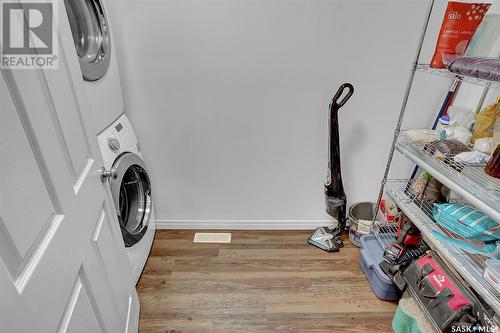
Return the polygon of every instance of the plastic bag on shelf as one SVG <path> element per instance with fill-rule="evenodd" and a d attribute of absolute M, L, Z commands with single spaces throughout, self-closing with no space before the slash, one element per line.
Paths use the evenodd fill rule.
<path fill-rule="evenodd" d="M 474 151 L 470 152 L 463 152 L 459 154 L 455 155 L 454 160 L 455 162 L 471 166 L 483 166 L 488 162 L 491 157 L 490 155 L 477 151 Z"/>
<path fill-rule="evenodd" d="M 444 16 L 436 44 L 435 51 L 431 60 L 431 67 L 436 68 L 444 68 L 443 61 L 443 55 L 448 54 L 455 54 L 460 55 L 464 54 L 467 45 L 491 5 L 488 3 L 469 3 L 449 1 Z"/>
<path fill-rule="evenodd" d="M 486 14 L 481 23 L 476 30 L 467 47 L 465 54 L 467 56 L 495 56 L 498 52 L 496 46 L 500 39 L 500 15 L 496 14 Z"/>
<path fill-rule="evenodd" d="M 469 145 L 472 134 L 469 129 L 475 123 L 476 114 L 473 109 L 455 106 L 452 106 L 449 110 L 449 124 L 440 131 L 439 135 L 439 139 L 443 140 L 446 139 L 452 140 L 450 139 L 458 140 L 464 144 Z"/>
<path fill-rule="evenodd" d="M 483 137 L 485 138 L 480 138 L 476 139 L 473 146 L 473 150 L 476 151 L 484 153 L 490 155 L 491 153 L 491 147 L 493 143 L 493 138 L 491 137 Z"/>
<path fill-rule="evenodd" d="M 443 204 L 436 204 L 433 208 L 433 216 L 437 224 L 445 228 L 456 235 L 468 240 L 475 241 L 481 241 L 488 242 L 500 240 L 500 226 L 492 219 L 480 211 L 471 206 L 460 203 L 445 203 Z"/>
<path fill-rule="evenodd" d="M 467 128 L 471 127 L 474 123 L 476 119 L 476 113 L 473 109 L 457 106 L 451 106 L 448 111 L 450 119 L 449 126 L 461 126 Z"/>
<path fill-rule="evenodd" d="M 411 141 L 416 144 L 424 144 L 429 143 L 438 139 L 439 137 L 439 132 L 435 130 L 419 129 L 407 129 L 409 130 L 402 131 L 402 135 L 409 139 Z"/>
<path fill-rule="evenodd" d="M 442 140 L 448 139 L 451 140 L 456 140 L 466 145 L 469 144 L 472 134 L 468 129 L 462 126 L 449 126 L 441 131 L 439 137 Z"/>
<path fill-rule="evenodd" d="M 443 61 L 447 69 L 451 72 L 481 79 L 500 82 L 500 60 L 497 58 L 473 57 L 459 56 L 447 54 L 443 56 Z"/>
<path fill-rule="evenodd" d="M 451 139 L 453 140 L 444 139 L 446 140 L 437 140 L 430 143 L 426 145 L 425 150 L 426 150 L 437 158 L 440 159 L 445 159 L 454 156 L 458 154 L 469 150 L 466 145 L 461 142 L 457 140 Z"/>
<path fill-rule="evenodd" d="M 435 178 L 430 174 L 424 170 L 420 175 L 415 181 L 412 185 L 412 189 L 418 198 L 422 200 L 431 204 L 443 202 L 446 202 L 446 199 L 442 192 L 443 185 Z"/>
<path fill-rule="evenodd" d="M 476 139 L 481 138 L 488 137 L 492 137 L 494 133 L 494 129 L 496 121 L 500 116 L 500 96 L 496 97 L 496 102 L 487 107 L 478 113 L 477 115 L 475 124 L 471 141 L 474 143 Z"/>

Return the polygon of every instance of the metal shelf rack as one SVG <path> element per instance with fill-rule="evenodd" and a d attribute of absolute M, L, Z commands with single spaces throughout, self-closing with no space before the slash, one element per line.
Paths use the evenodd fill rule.
<path fill-rule="evenodd" d="M 484 171 L 484 166 L 468 166 L 454 161 L 452 156 L 443 160 L 434 157 L 430 151 L 426 149 L 424 145 L 419 145 L 414 143 L 403 135 L 400 135 L 396 144 L 396 150 L 409 159 L 427 171 L 447 187 L 463 196 L 468 202 L 486 214 L 490 216 L 500 224 L 500 180 L 487 175 Z"/>
<path fill-rule="evenodd" d="M 388 182 L 388 177 L 394 154 L 396 150 L 424 169 L 428 171 L 442 183 L 461 196 L 468 202 L 495 220 L 500 223 L 500 182 L 484 173 L 481 168 L 460 165 L 453 161 L 446 160 L 442 161 L 435 158 L 420 146 L 414 144 L 400 135 L 407 104 L 412 87 L 416 71 L 425 72 L 454 79 L 459 78 L 466 82 L 482 86 L 486 89 L 493 87 L 500 87 L 500 82 L 489 81 L 456 74 L 445 70 L 431 68 L 427 65 L 418 62 L 434 5 L 434 0 L 429 0 L 428 7 L 414 60 L 411 67 L 396 126 L 377 200 L 377 212 L 380 206 L 380 202 L 385 191 L 408 217 L 419 227 L 431 248 L 441 255 L 450 267 L 457 272 L 496 313 L 498 321 L 500 316 L 500 296 L 496 291 L 482 276 L 486 257 L 480 255 L 468 253 L 433 236 L 432 230 L 440 230 L 444 232 L 433 220 L 430 207 L 423 205 L 418 205 L 408 190 L 408 180 L 392 182 Z M 387 231 L 395 230 L 394 226 L 377 224 L 374 216 L 372 227 L 374 232 L 382 246 L 387 246 Z"/>
<path fill-rule="evenodd" d="M 483 278 L 483 271 L 485 267 L 485 262 L 488 258 L 480 254 L 475 254 L 467 252 L 440 239 L 436 238 L 432 232 L 433 230 L 441 232 L 452 237 L 459 238 L 452 233 L 436 224 L 432 216 L 432 206 L 429 204 L 418 199 L 416 194 L 412 190 L 413 180 L 390 180 L 386 183 L 385 192 L 404 213 L 420 230 L 424 238 L 431 248 L 438 249 L 441 256 L 447 263 L 453 267 L 468 284 L 475 287 L 476 292 L 493 308 L 496 313 L 500 313 L 500 299 L 495 289 Z M 385 231 L 388 227 L 387 225 L 380 227 L 376 227 L 375 234 L 382 235 L 381 228 Z M 384 237 L 377 237 L 386 242 Z"/>
<path fill-rule="evenodd" d="M 439 76 L 447 78 L 454 79 L 459 78 L 464 82 L 481 86 L 485 87 L 496 88 L 500 88 L 500 82 L 468 76 L 451 72 L 445 69 L 441 69 L 433 68 L 428 64 L 416 64 L 416 70 L 420 72 L 428 73 Z"/>

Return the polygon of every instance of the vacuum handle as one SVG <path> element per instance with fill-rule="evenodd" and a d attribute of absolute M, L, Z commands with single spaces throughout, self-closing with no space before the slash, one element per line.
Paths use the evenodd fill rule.
<path fill-rule="evenodd" d="M 337 110 L 344 105 L 353 94 L 354 90 L 354 88 L 352 84 L 348 83 L 343 83 L 339 88 L 334 96 L 332 100 L 332 107 Z M 347 87 L 348 91 L 346 95 L 343 99 L 339 101 L 339 99 L 342 95 Z"/>

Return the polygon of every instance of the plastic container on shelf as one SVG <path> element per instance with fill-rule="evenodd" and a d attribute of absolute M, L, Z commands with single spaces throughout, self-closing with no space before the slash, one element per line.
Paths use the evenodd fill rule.
<path fill-rule="evenodd" d="M 500 292 L 500 260 L 499 260 L 490 259 L 486 261 L 486 265 L 484 273 L 484 277 L 495 289 L 499 294 Z"/>
<path fill-rule="evenodd" d="M 500 178 L 500 145 L 498 145 L 495 150 L 492 157 L 484 169 L 487 174 L 495 178 Z"/>
<path fill-rule="evenodd" d="M 379 265 L 383 260 L 383 254 L 384 250 L 379 242 L 373 234 L 362 236 L 360 240 L 361 249 L 360 254 L 360 266 L 363 272 L 369 281 L 370 285 L 376 296 L 382 300 L 389 301 L 395 301 L 401 298 L 402 293 L 392 281 L 382 270 Z M 394 234 L 385 234 L 378 237 L 386 237 L 394 240 Z"/>
<path fill-rule="evenodd" d="M 448 115 L 444 115 L 440 117 L 437 125 L 436 130 L 438 133 L 447 128 L 450 124 L 450 116 Z"/>

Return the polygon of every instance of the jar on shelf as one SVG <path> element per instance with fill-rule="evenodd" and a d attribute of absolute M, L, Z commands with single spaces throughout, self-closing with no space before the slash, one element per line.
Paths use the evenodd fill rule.
<path fill-rule="evenodd" d="M 490 160 L 485 167 L 485 172 L 489 175 L 496 178 L 500 178 L 500 145 L 498 145 L 495 150 Z"/>

